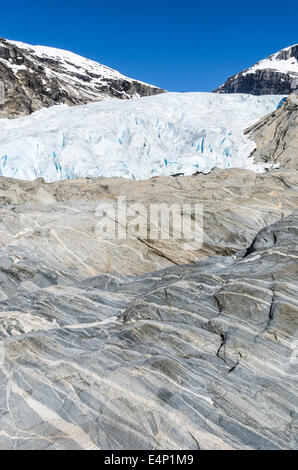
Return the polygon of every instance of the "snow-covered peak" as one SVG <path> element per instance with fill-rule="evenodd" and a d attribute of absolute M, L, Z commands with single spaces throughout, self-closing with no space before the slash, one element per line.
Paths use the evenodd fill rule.
<path fill-rule="evenodd" d="M 4 81 L 6 92 L 4 106 L 0 107 L 0 117 L 16 117 L 29 114 L 41 108 L 59 104 L 76 105 L 100 100 L 110 97 L 124 99 L 158 94 L 164 92 L 159 88 L 141 81 L 126 77 L 119 72 L 101 64 L 68 51 L 39 45 L 31 45 L 16 41 L 0 39 L 0 78 Z"/>
<path fill-rule="evenodd" d="M 222 85 L 214 91 L 218 93 L 245 93 L 257 95 L 274 94 L 286 95 L 295 92 L 298 88 L 298 44 L 296 44 L 285 48 L 256 63 L 251 67 L 232 76 Z"/>
<path fill-rule="evenodd" d="M 107 78 L 123 79 L 134 81 L 134 80 L 125 76 L 119 72 L 111 68 L 67 50 L 51 47 L 39 45 L 32 45 L 17 41 L 7 40 L 7 42 L 19 48 L 27 51 L 31 54 L 41 59 L 53 59 L 59 61 L 65 70 L 76 73 L 88 74 L 89 73 L 95 73 L 101 75 L 102 79 Z M 146 83 L 146 85 L 152 87 L 152 85 Z"/>
<path fill-rule="evenodd" d="M 285 74 L 293 73 L 298 74 L 298 44 L 297 44 L 283 49 L 262 60 L 258 62 L 253 66 L 245 71 L 245 74 L 254 72 L 257 70 L 271 69 L 279 72 Z"/>

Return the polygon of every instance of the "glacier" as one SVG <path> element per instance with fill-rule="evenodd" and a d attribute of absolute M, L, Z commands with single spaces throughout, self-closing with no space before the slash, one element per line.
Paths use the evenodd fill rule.
<path fill-rule="evenodd" d="M 255 147 L 255 143 L 243 134 L 244 130 L 264 116 L 278 108 L 284 98 L 279 95 L 258 96 L 235 94 L 190 93 L 169 93 L 160 95 L 133 99 L 128 101 L 112 99 L 80 106 L 70 107 L 62 105 L 42 109 L 28 116 L 12 120 L 0 119 L 0 176 L 29 180 L 44 178 L 47 182 L 84 177 L 123 177 L 141 180 L 156 176 L 167 176 L 181 173 L 188 175 L 198 172 L 209 173 L 214 167 L 225 168 L 233 167 L 249 169 L 259 172 L 264 171 L 264 165 L 256 164 L 250 156 Z"/>

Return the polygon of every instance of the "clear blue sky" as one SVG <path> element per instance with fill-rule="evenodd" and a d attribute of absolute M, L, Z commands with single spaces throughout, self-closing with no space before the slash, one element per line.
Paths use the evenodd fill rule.
<path fill-rule="evenodd" d="M 258 60 L 284 47 L 298 42 L 298 0 L 271 1 L 267 0 L 228 1 L 174 0 L 147 1 L 137 0 L 83 0 L 19 1 L 1 2 L 0 11 L 0 36 L 33 44 L 41 44 L 70 50 L 117 69 L 127 75 L 162 87 L 170 91 L 210 91 L 223 82 L 226 78 L 251 65 Z"/>

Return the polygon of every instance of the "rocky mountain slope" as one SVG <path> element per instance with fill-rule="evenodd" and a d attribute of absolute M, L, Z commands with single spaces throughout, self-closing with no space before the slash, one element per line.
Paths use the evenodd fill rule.
<path fill-rule="evenodd" d="M 118 72 L 98 63 L 67 51 L 41 46 L 34 46 L 14 41 L 10 41 L 0 38 L 0 80 L 4 81 L 5 91 L 5 104 L 0 106 L 0 118 L 6 117 L 11 118 L 27 115 L 41 108 L 59 104 L 76 105 L 101 100 L 108 97 L 126 99 L 138 96 L 147 96 L 162 93 L 161 89 L 124 76 Z"/>
<path fill-rule="evenodd" d="M 298 44 L 285 48 L 263 60 L 259 61 L 251 67 L 237 74 L 230 78 L 222 85 L 215 90 L 216 93 L 246 93 L 255 95 L 276 94 L 287 95 L 293 93 L 298 87 Z"/>
<path fill-rule="evenodd" d="M 254 161 L 284 168 L 293 168 L 298 169 L 298 92 L 289 96 L 283 106 L 279 109 L 270 114 L 247 130 L 246 133 L 256 144 L 256 148 L 252 155 Z"/>

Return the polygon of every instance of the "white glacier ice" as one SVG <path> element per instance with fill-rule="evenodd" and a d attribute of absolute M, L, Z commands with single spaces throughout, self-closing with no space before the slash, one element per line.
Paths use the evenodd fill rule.
<path fill-rule="evenodd" d="M 243 131 L 263 116 L 277 108 L 282 100 L 281 96 L 257 96 L 234 94 L 189 93 L 170 93 L 166 94 L 124 101 L 112 99 L 77 107 L 56 106 L 38 111 L 29 116 L 13 120 L 0 119 L 0 175 L 31 180 L 42 177 L 49 181 L 90 176 L 123 177 L 138 179 L 145 179 L 155 176 L 182 173 L 189 175 L 197 171 L 208 172 L 215 167 L 226 168 L 230 167 L 247 168 L 262 172 L 262 167 L 254 164 L 253 159 L 249 157 L 255 146 L 254 142 L 243 135 Z"/>

